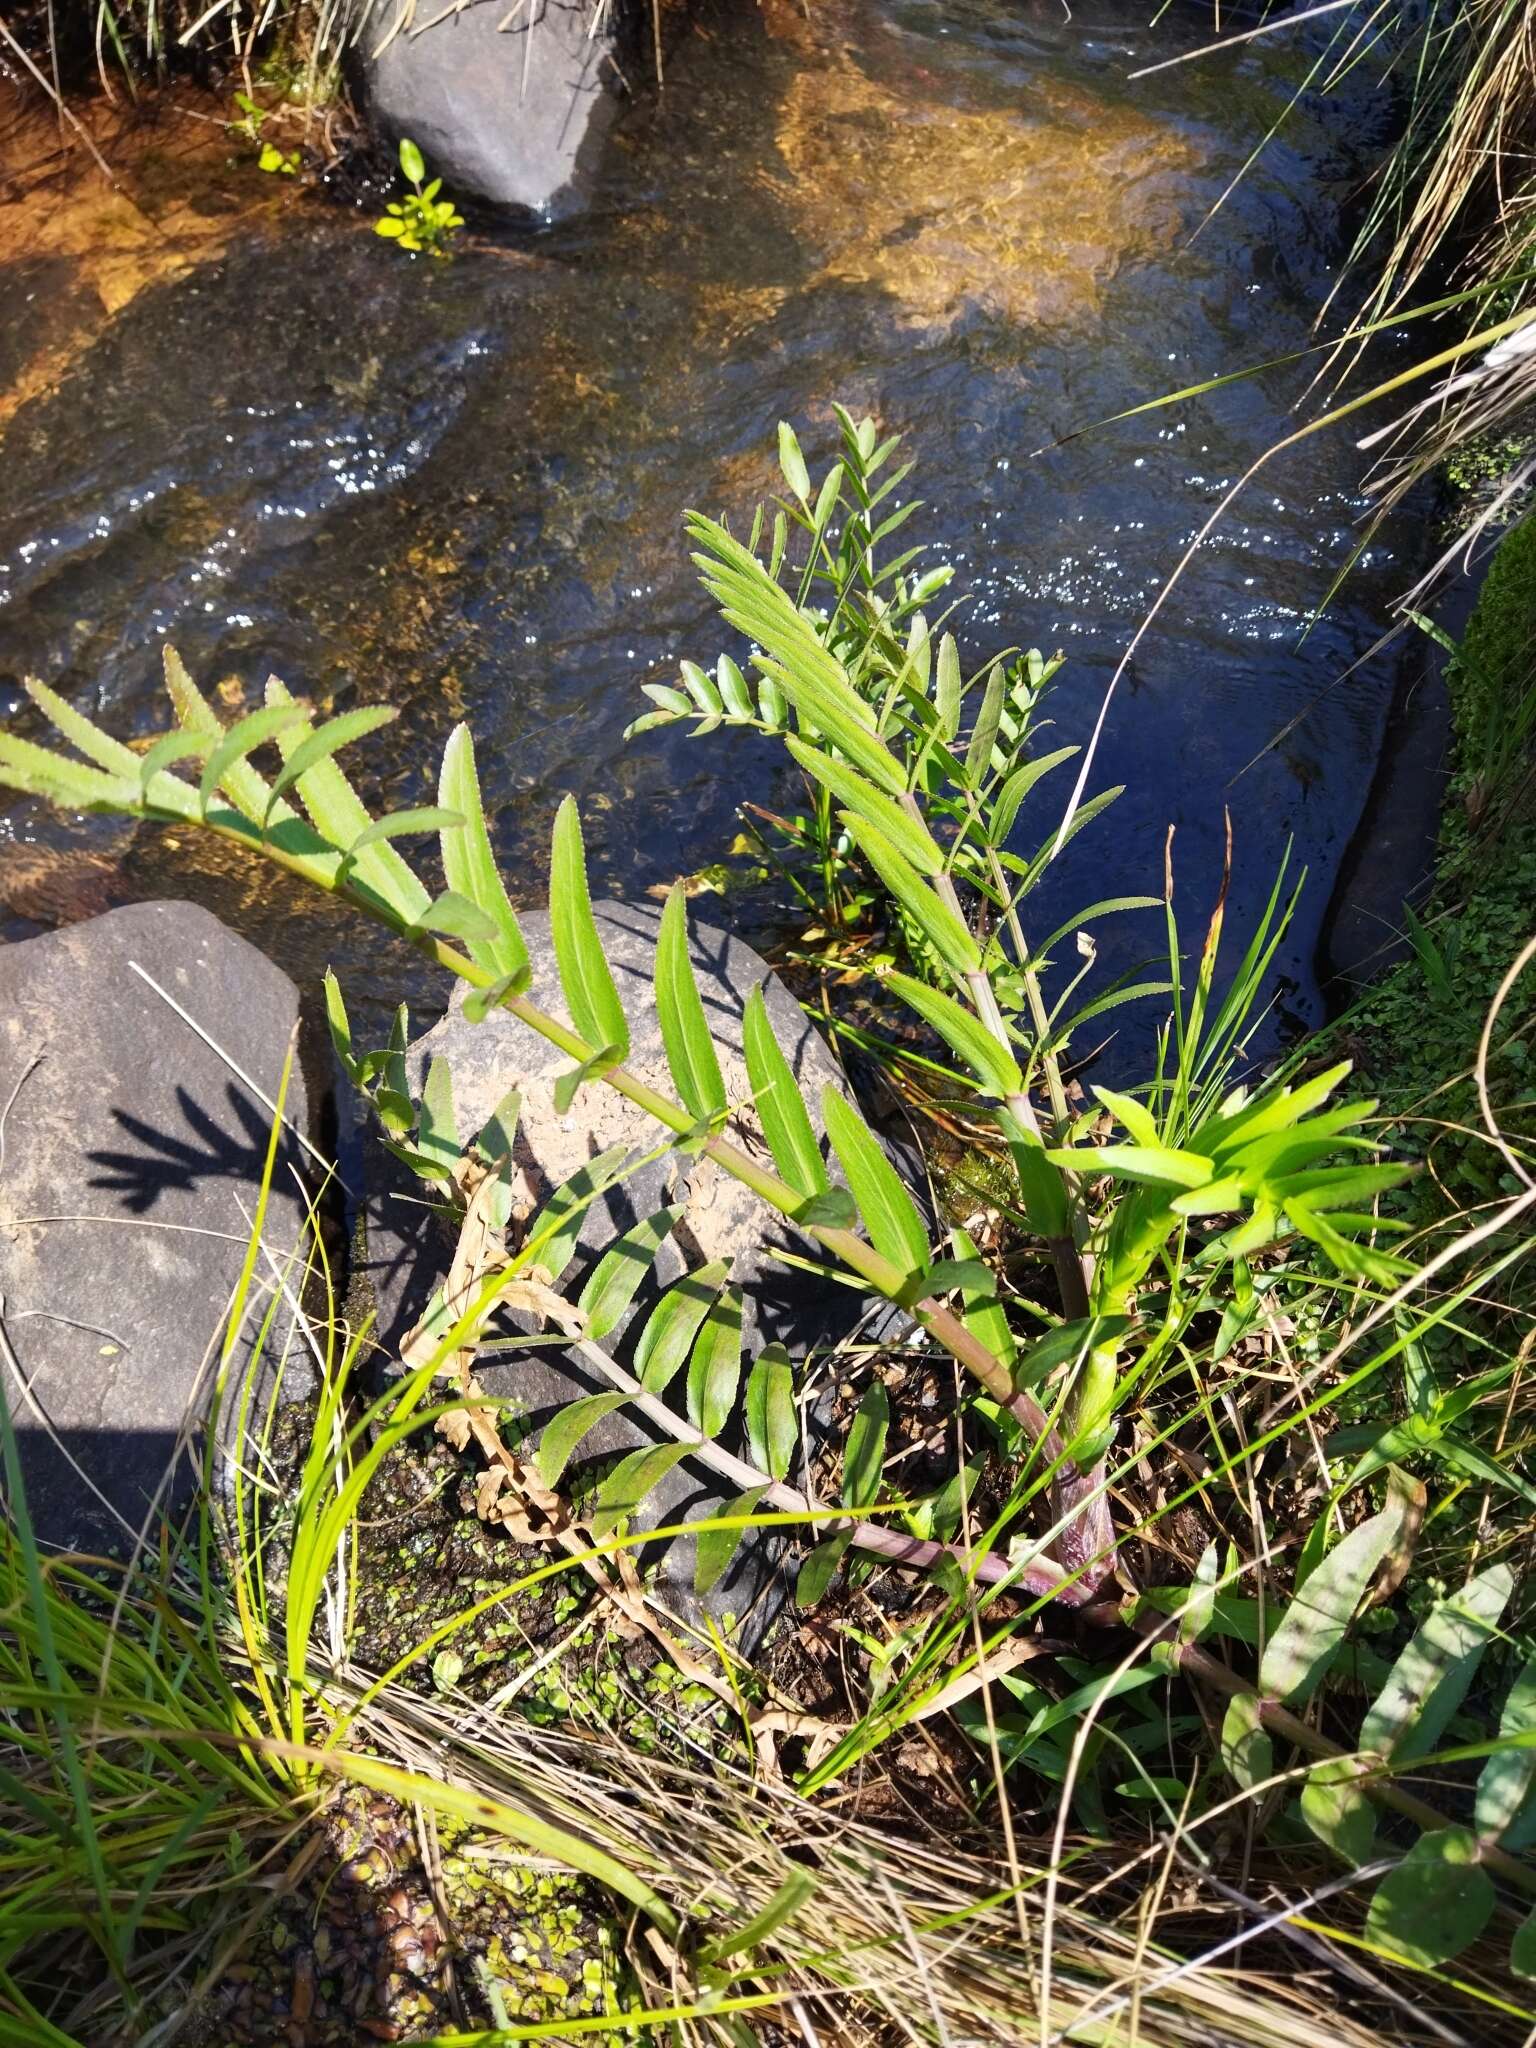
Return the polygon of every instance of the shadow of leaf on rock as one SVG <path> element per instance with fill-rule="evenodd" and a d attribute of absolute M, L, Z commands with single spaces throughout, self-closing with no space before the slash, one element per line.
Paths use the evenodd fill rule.
<path fill-rule="evenodd" d="M 201 1182 L 223 1180 L 249 1183 L 254 1192 L 262 1177 L 270 1135 L 270 1113 L 232 1084 L 225 1093 L 238 1132 L 229 1121 L 218 1120 L 182 1086 L 177 1088 L 177 1103 L 186 1122 L 188 1136 L 161 1129 L 121 1108 L 112 1113 L 133 1149 L 93 1151 L 86 1157 L 100 1170 L 88 1184 L 112 1191 L 133 1214 L 146 1214 L 169 1192 L 194 1192 Z"/>

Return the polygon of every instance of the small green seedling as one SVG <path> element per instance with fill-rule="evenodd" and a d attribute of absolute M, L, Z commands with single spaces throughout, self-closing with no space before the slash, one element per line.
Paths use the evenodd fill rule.
<path fill-rule="evenodd" d="M 450 200 L 440 199 L 441 178 L 424 184 L 425 164 L 417 144 L 403 137 L 398 148 L 401 172 L 414 188 L 401 202 L 389 202 L 384 216 L 375 221 L 375 232 L 384 238 L 396 241 L 401 249 L 442 258 L 449 254 L 448 241 L 465 223 Z"/>
<path fill-rule="evenodd" d="M 263 173 L 296 176 L 300 168 L 300 159 L 298 151 L 284 152 L 271 142 L 262 144 L 257 166 Z"/>
<path fill-rule="evenodd" d="M 239 115 L 227 124 L 229 133 L 254 142 L 259 141 L 261 128 L 268 117 L 269 110 L 262 108 L 247 93 L 237 92 L 234 96 L 234 103 Z"/>

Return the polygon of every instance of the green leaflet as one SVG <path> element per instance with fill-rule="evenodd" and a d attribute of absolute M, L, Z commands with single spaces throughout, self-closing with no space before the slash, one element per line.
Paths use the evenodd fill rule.
<path fill-rule="evenodd" d="M 200 778 L 199 797 L 204 816 L 230 769 L 244 762 L 259 747 L 275 739 L 283 731 L 308 721 L 301 707 L 291 703 L 271 703 L 244 717 L 225 733 L 208 755 Z M 272 793 L 268 791 L 266 809 L 272 806 Z"/>
<path fill-rule="evenodd" d="M 354 846 L 374 821 L 333 757 L 316 761 L 297 779 L 295 790 L 318 833 L 342 852 Z M 432 905 L 429 892 L 395 848 L 387 842 L 365 846 L 353 865 L 356 878 L 405 928 L 414 924 Z M 300 735 L 308 729 L 308 719 L 301 725 L 284 726 L 277 734 L 277 746 L 286 763 L 304 743 Z M 267 786 L 243 763 L 239 775 L 250 775 L 256 809 L 251 813 L 259 821 L 266 817 Z M 269 678 L 266 692 L 269 706 L 291 705 L 294 700 L 278 678 Z M 223 785 L 244 809 L 246 784 L 227 774 Z M 280 817 L 286 806 L 279 802 L 272 815 Z"/>
<path fill-rule="evenodd" d="M 1079 751 L 1076 746 L 1067 746 L 1018 767 L 1007 777 L 987 822 L 987 836 L 989 843 L 1000 846 L 1005 844 L 1011 832 L 1021 805 L 1033 786 L 1046 774 Z M 1040 950 L 1048 953 L 1050 945 Z"/>
<path fill-rule="evenodd" d="M 850 1533 L 838 1533 L 817 1546 L 806 1559 L 797 1577 L 795 1598 L 798 1606 L 806 1609 L 816 1606 L 824 1595 L 851 1541 Z"/>
<path fill-rule="evenodd" d="M 905 974 L 893 972 L 885 976 L 885 985 L 891 988 L 937 1032 L 973 1072 L 986 1090 L 1001 1097 L 1023 1091 L 1023 1075 L 1014 1057 L 973 1014 L 945 994 Z"/>
<path fill-rule="evenodd" d="M 962 696 L 962 681 L 957 647 L 952 635 L 946 632 L 940 639 L 934 679 L 934 700 L 940 738 L 947 744 L 953 740 L 958 730 Z"/>
<path fill-rule="evenodd" d="M 1273 1746 L 1260 1718 L 1261 1702 L 1252 1694 L 1239 1694 L 1232 1699 L 1224 1717 L 1220 1738 L 1221 1762 L 1235 1782 L 1244 1789 L 1250 1789 L 1268 1780 L 1273 1773 Z"/>
<path fill-rule="evenodd" d="M 725 1116 L 728 1104 L 719 1062 L 703 1008 L 689 952 L 685 899 L 680 881 L 670 889 L 661 919 L 655 958 L 655 998 L 669 1069 L 681 1100 L 700 1123 L 713 1122 Z"/>
<path fill-rule="evenodd" d="M 900 804 L 841 761 L 791 735 L 784 744 L 804 772 L 823 784 L 835 798 L 880 830 L 921 873 L 934 877 L 944 870 L 944 856 L 923 822 L 911 816 Z"/>
<path fill-rule="evenodd" d="M 628 1308 L 640 1284 L 651 1269 L 659 1249 L 683 1213 L 681 1206 L 662 1208 L 627 1232 L 604 1254 L 583 1288 L 578 1305 L 587 1317 L 587 1333 L 594 1341 L 610 1333 Z"/>
<path fill-rule="evenodd" d="M 1501 1563 L 1475 1576 L 1460 1592 L 1438 1602 L 1397 1659 L 1383 1689 L 1366 1714 L 1358 1747 L 1401 1762 L 1430 1753 L 1460 1706 L 1513 1589 L 1513 1574 Z"/>
<path fill-rule="evenodd" d="M 1209 1630 L 1214 1618 L 1216 1593 L 1220 1576 L 1220 1559 L 1217 1545 L 1213 1540 L 1205 1548 L 1197 1564 L 1190 1590 L 1190 1597 L 1179 1625 L 1179 1640 L 1181 1644 L 1197 1644 Z"/>
<path fill-rule="evenodd" d="M 717 661 L 716 674 L 717 687 L 726 712 L 733 721 L 751 722 L 755 715 L 749 690 L 739 667 L 729 655 L 722 654 Z"/>
<path fill-rule="evenodd" d="M 436 830 L 445 836 L 462 825 L 463 821 L 459 814 L 437 806 L 412 808 L 389 814 L 370 825 L 347 851 L 346 864 L 350 865 L 364 849 L 379 842 Z"/>
<path fill-rule="evenodd" d="M 702 1529 L 696 1538 L 695 1590 L 701 1598 L 708 1594 L 726 1572 L 747 1531 L 745 1527 Z M 763 1487 L 757 1487 L 724 1502 L 706 1518 L 746 1517 L 755 1513 L 764 1491 Z"/>
<path fill-rule="evenodd" d="M 577 1066 L 559 1075 L 555 1082 L 552 1097 L 557 1114 L 563 1116 L 567 1115 L 578 1092 L 589 1081 L 600 1080 L 619 1062 L 620 1050 L 616 1045 L 601 1048 Z"/>
<path fill-rule="evenodd" d="M 1317 1566 L 1291 1600 L 1267 1644 L 1261 1663 L 1259 1681 L 1263 1695 L 1281 1702 L 1307 1694 L 1334 1657 L 1370 1583 L 1398 1531 L 1401 1518 L 1389 1508 L 1350 1530 Z"/>
<path fill-rule="evenodd" d="M 827 1131 L 873 1246 L 909 1280 L 921 1274 L 928 1264 L 928 1233 L 907 1190 L 863 1120 L 830 1083 L 822 1091 L 822 1111 Z"/>
<path fill-rule="evenodd" d="M 114 779 L 135 782 L 140 778 L 141 759 L 134 751 L 112 737 L 41 680 L 28 677 L 24 686 L 27 693 L 64 737 L 101 770 Z"/>
<path fill-rule="evenodd" d="M 889 1403 L 883 1383 L 874 1379 L 866 1389 L 849 1432 L 844 1458 L 842 1502 L 846 1508 L 860 1509 L 870 1506 L 877 1500 L 880 1490 L 889 1418 Z"/>
<path fill-rule="evenodd" d="M 373 706 L 359 708 L 338 715 L 319 727 L 292 752 L 271 788 L 267 803 L 267 813 L 310 767 L 331 756 L 342 748 L 393 721 L 399 715 L 392 707 Z"/>
<path fill-rule="evenodd" d="M 610 1392 L 584 1397 L 569 1404 L 553 1416 L 542 1432 L 534 1462 L 545 1485 L 552 1488 L 557 1486 L 575 1449 L 599 1420 L 624 1404 L 629 1397 L 622 1393 Z"/>
<path fill-rule="evenodd" d="M 1510 1955 L 1510 1965 L 1515 1974 L 1528 1980 L 1536 1979 L 1536 1910 L 1532 1910 L 1522 1922 L 1512 1941 Z"/>
<path fill-rule="evenodd" d="M 183 728 L 207 740 L 211 749 L 223 739 L 225 727 L 199 690 L 175 650 L 167 646 L 163 659 L 164 676 L 169 696 Z M 224 788 L 236 810 L 259 827 L 266 813 L 268 786 L 259 773 L 244 760 L 231 764 L 223 779 Z M 272 682 L 268 682 L 268 701 L 292 701 L 284 694 L 281 700 L 272 699 Z M 279 812 L 292 816 L 286 805 L 278 805 Z M 336 841 L 337 846 L 345 846 L 345 840 Z"/>
<path fill-rule="evenodd" d="M 755 1105 L 774 1163 L 781 1177 L 802 1195 L 813 1198 L 830 1187 L 826 1168 L 798 1083 L 776 1039 L 760 987 L 748 996 L 743 1023 L 744 1054 Z"/>
<path fill-rule="evenodd" d="M 647 1392 L 663 1394 L 688 1355 L 698 1331 L 729 1271 L 726 1261 L 717 1261 L 696 1270 L 667 1290 L 651 1314 L 635 1349 L 634 1370 Z"/>
<path fill-rule="evenodd" d="M 340 1065 L 354 1086 L 361 1086 L 361 1064 L 355 1056 L 349 1019 L 339 981 L 328 966 L 323 973 L 323 989 L 330 1037 Z"/>
<path fill-rule="evenodd" d="M 793 1383 L 793 1372 L 788 1353 L 781 1344 L 766 1346 L 749 1374 L 745 1405 L 751 1460 L 778 1482 L 786 1479 L 792 1464 L 799 1434 Z"/>
<path fill-rule="evenodd" d="M 0 780 L 7 786 L 42 798 L 66 809 L 119 811 L 134 809 L 138 784 L 116 779 L 101 771 L 6 732 L 0 732 Z"/>
<path fill-rule="evenodd" d="M 798 440 L 790 423 L 781 420 L 778 425 L 778 449 L 781 472 L 792 493 L 804 504 L 810 499 L 810 478 Z"/>
<path fill-rule="evenodd" d="M 499 978 L 526 976 L 530 965 L 526 946 L 492 852 L 481 801 L 472 737 L 467 726 L 460 723 L 450 735 L 443 756 L 439 780 L 439 803 L 462 816 L 461 828 L 443 834 L 441 846 L 445 880 L 449 888 L 474 903 L 496 928 L 496 939 L 471 943 L 471 957 Z"/>
<path fill-rule="evenodd" d="M 1494 1911 L 1497 1896 L 1490 1876 L 1477 1864 L 1477 1838 L 1466 1828 L 1447 1827 L 1419 1837 L 1398 1866 L 1384 1878 L 1372 1898 L 1366 1921 L 1366 1940 L 1423 1968 L 1435 1968 L 1459 1954 L 1482 1933 Z"/>
<path fill-rule="evenodd" d="M 1326 1759 L 1311 1768 L 1299 1801 L 1302 1819 L 1313 1834 L 1347 1863 L 1357 1867 L 1369 1861 L 1375 1848 L 1376 1822 L 1372 1803 L 1361 1787 L 1351 1759 Z"/>
<path fill-rule="evenodd" d="M 973 937 L 958 915 L 929 888 L 899 849 L 879 830 L 857 814 L 846 810 L 838 813 L 858 847 L 902 909 L 910 915 L 953 974 L 959 977 L 981 970 L 981 954 Z"/>
<path fill-rule="evenodd" d="M 520 1114 L 521 1100 L 520 1091 L 511 1088 L 502 1098 L 476 1136 L 475 1147 L 487 1164 L 504 1168 L 511 1159 Z"/>
<path fill-rule="evenodd" d="M 657 1485 L 687 1453 L 687 1445 L 667 1443 L 637 1450 L 623 1458 L 599 1487 L 591 1523 L 595 1536 L 601 1537 L 611 1532 L 618 1523 L 636 1512 Z"/>
<path fill-rule="evenodd" d="M 1162 1141 L 1156 1122 L 1150 1111 L 1133 1097 L 1096 1085 L 1093 1091 L 1096 1097 L 1127 1130 L 1138 1147 L 1157 1149 L 1161 1147 Z"/>
<path fill-rule="evenodd" d="M 495 936 L 495 927 L 482 911 L 467 898 L 448 889 L 434 899 L 407 928 L 409 933 L 428 932 L 461 940 L 470 945 L 487 942 Z"/>
<path fill-rule="evenodd" d="M 687 1384 L 687 1409 L 689 1420 L 710 1440 L 718 1437 L 734 1408 L 740 1376 L 741 1350 L 742 1290 L 733 1285 L 725 1287 L 707 1310 L 691 1354 Z"/>
<path fill-rule="evenodd" d="M 973 789 L 979 788 L 989 774 L 1004 703 L 1005 679 L 1001 665 L 995 663 L 989 674 L 981 708 L 967 748 L 964 764 L 965 781 Z"/>
<path fill-rule="evenodd" d="M 1536 1747 L 1514 1746 L 1489 1757 L 1481 1772 L 1476 1790 L 1475 1817 L 1478 1832 L 1484 1836 L 1501 1837 L 1520 1813 L 1536 1776 Z M 1499 1727 L 1500 1738 L 1515 1744 L 1517 1738 L 1536 1735 L 1536 1654 L 1523 1665 L 1505 1700 Z"/>
<path fill-rule="evenodd" d="M 157 779 L 176 762 L 196 757 L 205 759 L 210 745 L 208 736 L 179 730 L 160 735 L 146 751 L 139 764 L 139 784 L 143 802 L 184 815 L 187 810 L 187 786 L 178 778 L 170 778 L 168 786 L 152 794 Z"/>
<path fill-rule="evenodd" d="M 558 1280 L 573 1255 L 588 1208 L 621 1175 L 620 1170 L 628 1155 L 624 1145 L 615 1145 L 589 1161 L 553 1192 L 529 1229 L 515 1263 L 520 1268 L 536 1264 L 545 1267 L 553 1280 Z"/>
<path fill-rule="evenodd" d="M 629 1030 L 591 910 L 580 822 L 574 799 L 566 795 L 557 813 L 553 834 L 549 898 L 552 935 L 562 986 L 575 1028 L 594 1051 L 613 1047 L 621 1060 L 629 1049 Z"/>
<path fill-rule="evenodd" d="M 1017 1346 L 1004 1309 L 995 1292 L 985 1294 L 963 1289 L 963 1320 L 968 1331 L 985 1345 L 992 1355 L 1011 1370 L 1017 1356 Z M 966 1264 L 980 1258 L 975 1243 L 963 1229 L 956 1227 L 951 1230 L 951 1244 L 958 1260 Z"/>
<path fill-rule="evenodd" d="M 1047 1151 L 1046 1157 L 1055 1165 L 1086 1173 L 1103 1172 L 1144 1184 L 1184 1189 L 1202 1188 L 1214 1178 L 1211 1160 L 1201 1155 L 1175 1147 L 1113 1144 L 1102 1146 L 1067 1147 Z"/>
<path fill-rule="evenodd" d="M 451 1173 L 462 1151 L 456 1127 L 450 1067 L 446 1059 L 434 1056 L 430 1061 L 423 1089 L 420 1123 L 417 1140 L 418 1150 L 446 1176 Z"/>

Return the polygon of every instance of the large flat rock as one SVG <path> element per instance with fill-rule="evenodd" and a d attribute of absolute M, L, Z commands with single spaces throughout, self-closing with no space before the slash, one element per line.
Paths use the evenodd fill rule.
<path fill-rule="evenodd" d="M 123 1551 L 154 1510 L 182 1505 L 193 1487 L 226 1316 L 250 1237 L 280 1075 L 298 1019 L 298 994 L 288 977 L 199 906 L 170 902 L 137 904 L 0 950 L 0 1284 L 5 1396 L 19 1428 L 29 1512 L 46 1543 Z M 253 1333 L 283 1275 L 299 1294 L 306 1221 L 299 1179 L 308 1164 L 295 1138 L 285 1134 L 274 1176 L 251 1303 L 228 1374 L 239 1380 L 252 1356 Z M 256 1381 L 254 1438 L 271 1399 L 310 1392 L 308 1356 L 295 1340 L 293 1307 L 281 1299 Z M 296 1064 L 285 1112 L 295 1130 L 305 1130 L 310 1105 Z M 228 1483 L 234 1404 L 221 1421 L 220 1473 Z"/>
<path fill-rule="evenodd" d="M 591 34 L 592 11 L 586 0 L 474 0 L 447 11 L 440 5 L 418 6 L 411 24 L 389 34 L 399 14 L 398 0 L 385 0 L 369 24 L 362 61 L 367 99 L 374 124 L 392 139 L 408 137 L 420 147 L 431 176 L 442 176 L 447 192 L 525 209 L 547 219 L 577 211 L 585 201 L 614 107 L 612 41 L 606 28 Z"/>
<path fill-rule="evenodd" d="M 671 1154 L 627 1179 L 593 1204 L 560 1290 L 573 1299 L 602 1250 L 633 1224 L 668 1203 L 682 1201 L 688 1267 L 724 1258 L 744 1291 L 744 1349 L 754 1356 L 768 1340 L 785 1343 L 796 1358 L 846 1332 L 861 1310 L 858 1293 L 778 1262 L 778 1248 L 808 1249 L 805 1240 L 711 1161 Z M 608 1146 L 651 1149 L 662 1133 L 650 1117 L 601 1084 L 585 1085 L 564 1115 L 554 1107 L 554 1085 L 571 1061 L 503 1011 L 471 1025 L 457 1004 L 439 1024 L 412 1043 L 407 1064 L 416 1092 L 434 1055 L 449 1061 L 460 1136 L 477 1131 L 513 1087 L 523 1100 L 515 1155 L 514 1221 L 526 1220 L 558 1185 Z M 776 1035 L 807 1095 L 818 1130 L 821 1087 L 845 1085 L 837 1064 L 800 1007 L 752 947 L 708 925 L 690 922 L 691 955 L 729 1099 L 742 1102 L 751 1096 L 742 1050 L 742 1015 L 749 992 L 761 985 Z M 422 1200 L 421 1186 L 375 1141 L 368 1150 L 368 1274 L 379 1311 L 377 1334 L 392 1358 L 448 1269 L 453 1235 Z M 662 1092 L 674 1093 L 651 994 L 658 914 L 652 905 L 596 904 L 605 951 L 634 1034 L 626 1066 Z M 478 1377 L 533 1439 L 560 1406 L 609 1386 L 581 1357 L 543 1348 L 481 1365 Z M 756 1638 L 780 1594 L 773 1565 L 781 1547 L 753 1536 L 707 1601 L 714 1616 L 750 1617 L 742 1641 Z M 734 1490 L 688 1459 L 663 1480 L 636 1521 L 642 1528 L 709 1512 Z M 557 1015 L 565 1015 L 546 918 L 529 913 L 520 917 L 537 972 L 529 996 Z M 669 1240 L 637 1304 L 604 1345 L 622 1361 L 660 1288 L 680 1276 L 686 1262 Z M 623 1409 L 604 1418 L 582 1443 L 582 1458 L 601 1457 L 659 1440 L 647 1422 Z M 693 1544 L 680 1538 L 658 1563 L 669 1601 L 682 1613 L 692 1612 Z M 746 1114 L 733 1134 L 751 1143 L 756 1123 Z M 681 1378 L 668 1397 L 681 1404 Z"/>

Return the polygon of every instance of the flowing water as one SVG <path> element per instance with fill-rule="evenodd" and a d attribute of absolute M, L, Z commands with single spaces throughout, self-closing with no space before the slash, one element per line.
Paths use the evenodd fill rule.
<path fill-rule="evenodd" d="M 784 793 L 774 748 L 661 730 L 623 744 L 643 683 L 722 646 L 678 530 L 685 505 L 745 518 L 774 484 L 774 423 L 796 421 L 814 468 L 834 447 L 830 400 L 875 412 L 915 459 L 933 557 L 957 565 L 963 653 L 1033 643 L 1069 656 L 1052 711 L 1061 736 L 1084 737 L 1135 624 L 1227 483 L 1288 426 L 1307 371 L 1295 364 L 1035 453 L 1069 431 L 1166 391 L 1301 347 L 1338 262 L 1361 169 L 1387 137 L 1391 110 L 1363 68 L 1325 99 L 1302 91 L 1317 45 L 1278 37 L 1133 83 L 1128 73 L 1210 34 L 1202 10 L 1149 27 L 1103 0 L 1070 17 L 1052 0 L 836 0 L 810 15 L 773 0 L 699 12 L 670 59 L 665 92 L 621 121 L 591 213 L 548 233 L 477 230 L 451 265 L 406 261 L 350 212 L 308 204 L 230 210 L 227 180 L 182 170 L 176 274 L 107 286 L 66 233 L 6 264 L 13 397 L 0 430 L 0 709 L 33 733 L 18 678 L 36 671 L 123 732 L 147 733 L 161 716 L 156 671 L 168 640 L 228 708 L 254 704 L 269 670 L 326 709 L 383 699 L 402 717 L 356 757 L 368 796 L 391 807 L 430 799 L 430 763 L 456 719 L 475 727 L 495 834 L 516 892 L 538 896 L 553 806 L 568 788 L 580 797 L 600 890 L 633 897 L 717 860 L 734 835 L 737 803 Z M 1402 564 L 1369 557 L 1322 620 L 1303 634 L 1354 539 L 1360 461 L 1347 434 L 1303 442 L 1250 489 L 1173 594 L 1110 710 L 1095 780 L 1127 792 L 1052 870 L 1047 908 L 1161 887 L 1167 827 L 1192 927 L 1217 888 L 1224 805 L 1237 835 L 1231 926 L 1253 917 L 1289 838 L 1313 874 L 1283 958 L 1285 1011 L 1318 1014 L 1312 959 L 1333 873 L 1366 799 L 1392 680 L 1379 661 L 1343 674 L 1371 643 Z M 18 803 L 1 818 L 0 884 L 17 933 L 49 920 L 79 874 L 115 893 L 198 894 L 304 975 L 332 957 L 361 1001 L 393 996 L 400 964 L 366 932 L 244 865 L 157 831 L 51 820 Z M 1119 917 L 1094 932 L 1106 969 L 1157 949 L 1156 922 Z M 1256 144 L 1300 91 L 1284 136 L 1217 207 Z M 1051 829 L 1065 782 L 1019 828 L 1032 846 Z"/>

